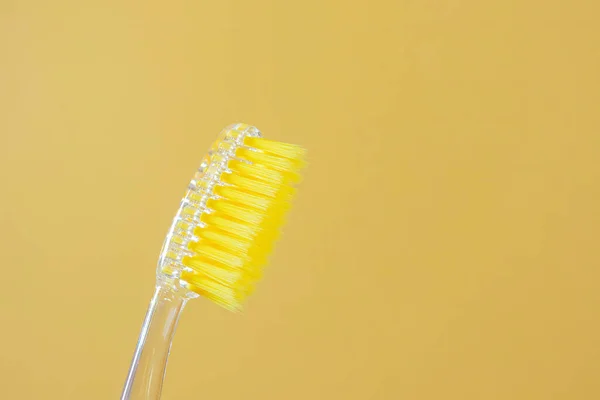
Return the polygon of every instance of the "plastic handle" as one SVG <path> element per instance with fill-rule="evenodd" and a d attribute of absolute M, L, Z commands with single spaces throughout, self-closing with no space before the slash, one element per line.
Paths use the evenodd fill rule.
<path fill-rule="evenodd" d="M 180 315 L 188 299 L 179 292 L 166 285 L 159 284 L 156 289 L 145 318 L 125 385 L 120 400 L 156 400 L 160 399 L 170 348 Z"/>

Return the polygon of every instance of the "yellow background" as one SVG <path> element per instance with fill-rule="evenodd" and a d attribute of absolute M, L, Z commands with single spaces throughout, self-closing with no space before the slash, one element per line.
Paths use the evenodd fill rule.
<path fill-rule="evenodd" d="M 187 183 L 205 151 L 223 126 L 240 120 L 258 126 L 267 137 L 306 145 L 311 163 L 286 231 L 264 280 L 242 316 L 230 314 L 203 299 L 192 302 L 182 317 L 167 374 L 164 399 L 541 399 L 590 400 L 600 398 L 600 112 L 598 1 L 404 0 L 361 2 L 337 1 L 0 1 L 0 242 L 4 274 L 0 294 L 0 398 L 5 399 L 117 399 L 154 283 L 155 262 L 166 231 Z"/>

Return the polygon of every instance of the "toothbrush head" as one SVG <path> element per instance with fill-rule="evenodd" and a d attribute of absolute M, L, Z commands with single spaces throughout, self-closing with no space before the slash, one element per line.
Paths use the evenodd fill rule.
<path fill-rule="evenodd" d="M 159 261 L 157 272 L 158 279 L 183 289 L 192 297 L 201 295 L 232 311 L 240 311 L 244 301 L 252 292 L 277 238 L 295 192 L 294 186 L 300 179 L 299 171 L 304 167 L 305 150 L 300 146 L 263 139 L 257 128 L 243 124 L 234 124 L 222 132 L 205 157 L 190 184 L 165 240 Z"/>

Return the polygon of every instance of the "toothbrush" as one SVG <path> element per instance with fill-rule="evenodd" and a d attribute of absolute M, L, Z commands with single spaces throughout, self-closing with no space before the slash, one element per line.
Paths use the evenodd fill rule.
<path fill-rule="evenodd" d="M 224 129 L 205 157 L 190 184 L 165 239 L 158 261 L 156 287 L 144 321 L 120 400 L 156 400 L 160 398 L 170 348 L 180 314 L 189 299 L 203 296 L 231 311 L 240 311 L 244 301 L 251 293 L 261 274 L 295 192 L 294 186 L 300 179 L 299 171 L 304 167 L 305 150 L 300 146 L 264 139 L 257 128 L 244 124 L 236 124 Z"/>

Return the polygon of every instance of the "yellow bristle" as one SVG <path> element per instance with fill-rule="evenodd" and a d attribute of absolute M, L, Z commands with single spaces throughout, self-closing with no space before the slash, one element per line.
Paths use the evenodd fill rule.
<path fill-rule="evenodd" d="M 294 171 L 289 171 L 283 172 L 268 168 L 258 164 L 251 164 L 238 160 L 229 160 L 228 168 L 241 176 L 249 176 L 253 179 L 269 182 L 280 182 L 287 179 L 291 182 L 296 183 L 300 180 L 300 175 Z"/>
<path fill-rule="evenodd" d="M 222 230 L 208 227 L 204 228 L 197 228 L 195 231 L 196 235 L 200 238 L 211 242 L 223 248 L 225 248 L 237 254 L 247 254 L 252 243 L 251 239 L 245 239 L 241 237 L 232 235 Z"/>
<path fill-rule="evenodd" d="M 306 152 L 305 149 L 296 145 L 288 144 L 257 137 L 245 137 L 244 144 L 250 147 L 257 149 L 282 157 L 294 160 L 300 160 L 304 157 Z"/>
<path fill-rule="evenodd" d="M 266 182 L 241 175 L 233 173 L 229 173 L 221 175 L 221 181 L 228 184 L 238 187 L 243 190 L 271 197 L 275 196 L 278 188 Z"/>
<path fill-rule="evenodd" d="M 232 202 L 226 201 L 219 201 L 214 199 L 210 199 L 207 203 L 208 208 L 214 211 L 220 212 L 223 216 L 227 216 L 244 222 L 253 224 L 257 224 L 261 222 L 263 218 L 263 214 L 250 210 L 242 205 L 236 204 Z"/>
<path fill-rule="evenodd" d="M 236 149 L 236 156 L 250 161 L 254 163 L 261 164 L 278 171 L 293 171 L 300 168 L 304 165 L 298 160 L 280 157 L 264 152 L 254 151 L 244 147 Z"/>
<path fill-rule="evenodd" d="M 252 225 L 248 225 L 241 221 L 232 220 L 225 215 L 218 213 L 213 213 L 209 214 L 205 214 L 201 217 L 201 221 L 209 225 L 210 226 L 214 226 L 225 231 L 239 236 L 246 237 L 251 237 L 255 230 Z"/>
<path fill-rule="evenodd" d="M 251 135 L 243 137 L 243 142 L 234 142 L 240 135 L 240 126 L 249 129 L 246 125 L 238 125 L 234 130 L 224 133 L 213 146 L 207 162 L 224 160 L 224 154 L 231 154 L 226 160 L 225 169 L 218 177 L 216 185 L 211 185 L 209 180 L 199 176 L 200 181 L 196 186 L 209 195 L 207 200 L 195 193 L 187 195 L 194 201 L 204 201 L 204 207 L 199 215 L 200 224 L 194 228 L 188 222 L 178 222 L 177 228 L 191 232 L 193 228 L 194 240 L 187 242 L 187 249 L 193 253 L 182 258 L 182 264 L 188 268 L 180 274 L 189 289 L 212 300 L 230 310 L 240 310 L 243 302 L 253 290 L 277 238 L 295 191 L 294 184 L 300 180 L 299 172 L 304 165 L 305 150 L 298 146 L 260 138 Z M 182 216 L 195 219 L 194 208 L 183 205 Z"/>
<path fill-rule="evenodd" d="M 211 243 L 205 240 L 200 240 L 197 244 L 190 244 L 189 248 L 197 254 L 199 254 L 206 258 L 233 268 L 243 268 L 244 264 L 247 263 L 248 259 L 245 255 L 233 254 L 231 251 L 217 247 L 214 243 Z"/>
<path fill-rule="evenodd" d="M 224 198 L 225 200 L 240 204 L 244 206 L 260 210 L 266 210 L 270 205 L 271 199 L 267 197 L 243 190 L 235 186 L 219 186 L 214 189 L 215 194 Z"/>

